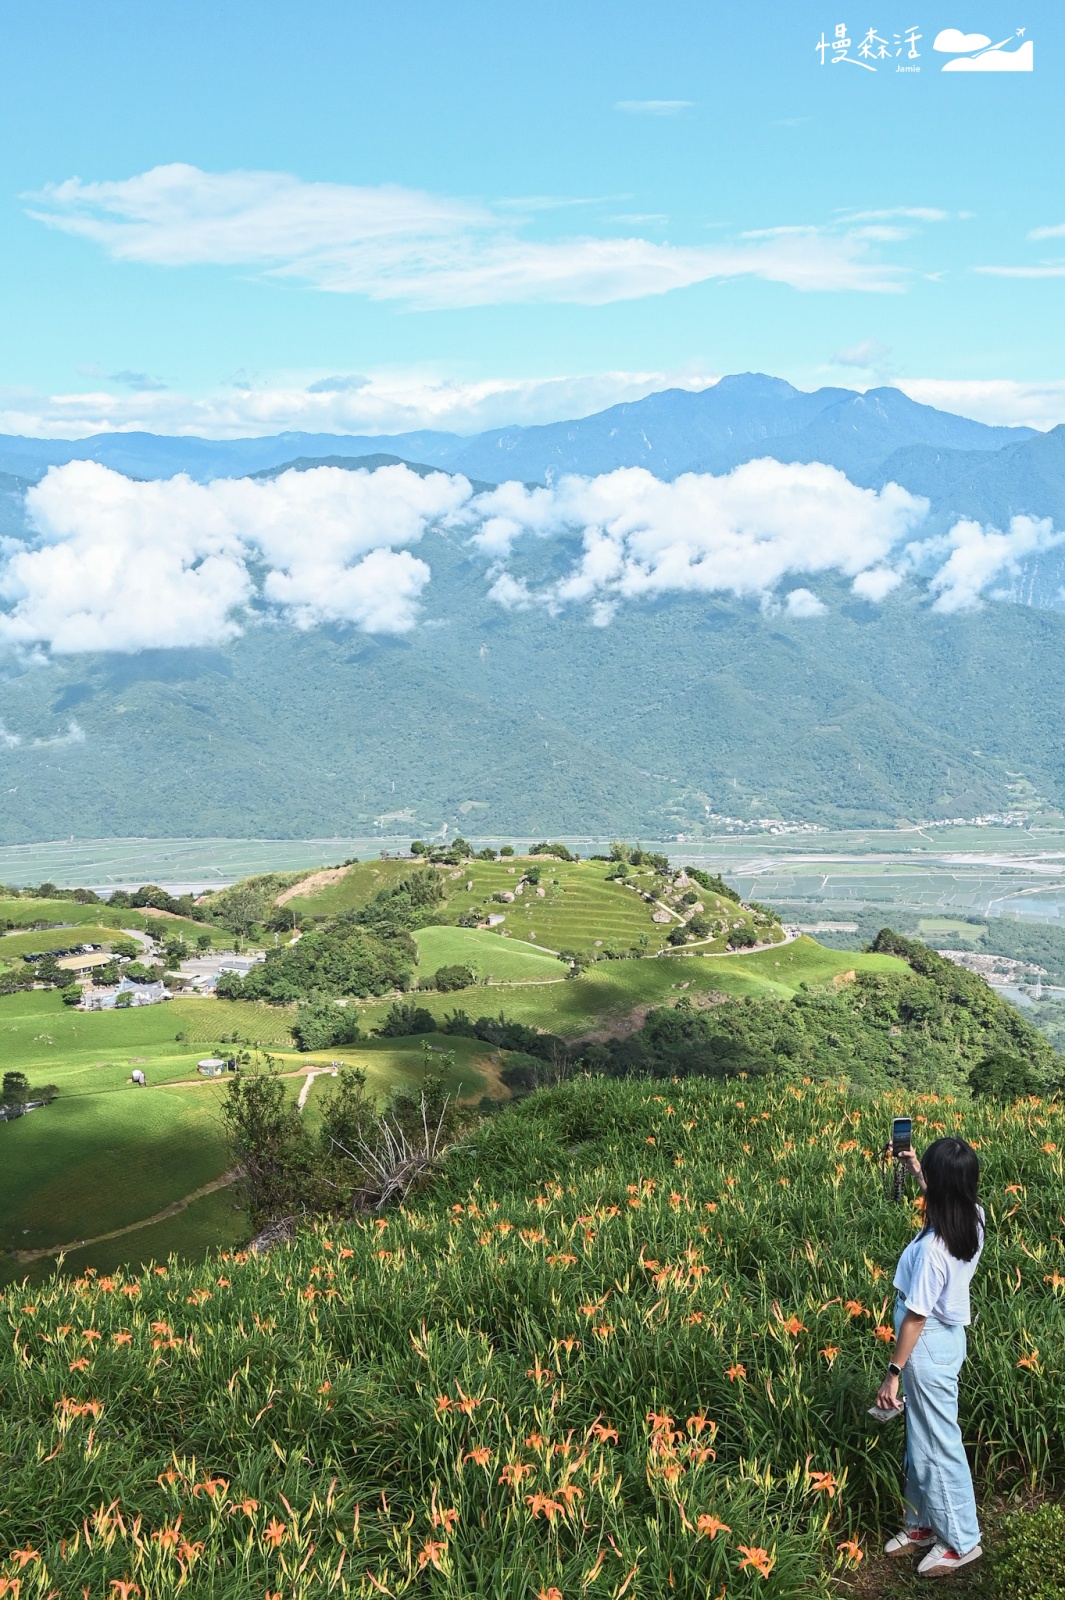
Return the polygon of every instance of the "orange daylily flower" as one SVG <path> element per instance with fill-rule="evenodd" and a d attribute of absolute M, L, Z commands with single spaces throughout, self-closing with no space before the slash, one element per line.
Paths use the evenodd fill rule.
<path fill-rule="evenodd" d="M 737 1363 L 729 1367 L 726 1371 L 725 1375 L 733 1382 L 741 1379 L 745 1379 L 747 1375 L 746 1369 L 743 1364 Z"/>
<path fill-rule="evenodd" d="M 132 1334 L 125 1331 L 120 1331 L 112 1334 L 112 1339 L 113 1343 L 120 1346 L 132 1343 Z"/>
<path fill-rule="evenodd" d="M 446 1552 L 447 1546 L 446 1540 L 438 1541 L 427 1539 L 418 1557 L 418 1564 L 419 1570 L 430 1564 L 439 1570 L 441 1563 L 440 1557 Z"/>
<path fill-rule="evenodd" d="M 619 1443 L 619 1437 L 616 1430 L 596 1421 L 590 1428 L 590 1433 L 595 1436 L 600 1443 L 604 1443 L 611 1439 L 615 1443 Z"/>
<path fill-rule="evenodd" d="M 222 1477 L 206 1478 L 193 1486 L 193 1497 L 198 1497 L 201 1492 L 206 1493 L 210 1499 L 215 1499 L 220 1492 L 224 1493 L 228 1486 L 228 1481 Z"/>
<path fill-rule="evenodd" d="M 534 1449 L 538 1449 L 542 1447 L 544 1443 L 543 1436 L 537 1431 L 532 1431 L 526 1438 L 525 1443 L 528 1448 Z"/>
<path fill-rule="evenodd" d="M 861 1315 L 869 1316 L 869 1313 L 859 1300 L 848 1300 L 845 1304 L 845 1309 L 850 1317 L 855 1318 Z"/>
<path fill-rule="evenodd" d="M 894 1330 L 890 1325 L 882 1324 L 877 1324 L 874 1331 L 876 1339 L 887 1344 L 893 1344 L 895 1340 L 895 1335 Z"/>
<path fill-rule="evenodd" d="M 807 1331 L 804 1324 L 793 1314 L 790 1318 L 781 1321 L 781 1325 L 784 1331 L 796 1338 L 800 1332 Z"/>
<path fill-rule="evenodd" d="M 483 1467 L 487 1465 L 491 1458 L 491 1451 L 488 1447 L 482 1446 L 478 1446 L 466 1453 L 465 1460 L 471 1460 L 477 1465 Z"/>
<path fill-rule="evenodd" d="M 117 1591 L 117 1600 L 129 1600 L 132 1595 L 140 1596 L 142 1592 L 140 1586 L 131 1579 L 116 1580 L 111 1581 L 109 1588 Z"/>
<path fill-rule="evenodd" d="M 283 1523 L 274 1517 L 263 1531 L 263 1540 L 273 1548 L 279 1547 L 286 1537 L 286 1529 Z"/>
<path fill-rule="evenodd" d="M 538 1593 L 537 1600 L 563 1600 L 562 1592 L 556 1586 L 552 1586 L 546 1589 L 541 1589 Z"/>
<path fill-rule="evenodd" d="M 744 1571 L 748 1566 L 758 1571 L 763 1578 L 768 1578 L 775 1564 L 775 1557 L 762 1547 L 749 1547 L 740 1545 L 739 1550 L 744 1558 L 739 1564 L 739 1570 Z"/>
<path fill-rule="evenodd" d="M 719 1532 L 732 1532 L 731 1527 L 712 1514 L 702 1514 L 697 1519 L 696 1527 L 699 1535 L 714 1539 Z"/>
<path fill-rule="evenodd" d="M 82 1357 L 69 1363 L 69 1369 L 71 1372 L 82 1371 L 88 1368 L 90 1364 L 88 1358 Z"/>
<path fill-rule="evenodd" d="M 531 1514 L 534 1519 L 543 1513 L 549 1524 L 553 1522 L 554 1516 L 563 1510 L 561 1503 L 541 1493 L 536 1493 L 526 1497 L 525 1503 L 529 1506 Z"/>
<path fill-rule="evenodd" d="M 28 1545 L 25 1548 L 17 1550 L 11 1552 L 9 1559 L 18 1561 L 20 1570 L 26 1566 L 28 1562 L 41 1560 L 40 1552 Z"/>
<path fill-rule="evenodd" d="M 834 1498 L 840 1486 L 831 1471 L 812 1471 L 808 1473 L 811 1493 L 826 1493 L 830 1499 Z"/>
<path fill-rule="evenodd" d="M 524 1463 L 512 1463 L 504 1466 L 502 1470 L 498 1481 L 511 1488 L 518 1488 L 525 1477 L 531 1475 L 534 1470 L 530 1464 Z"/>
<path fill-rule="evenodd" d="M 235 1504 L 231 1508 L 231 1512 L 240 1512 L 246 1515 L 251 1516 L 259 1509 L 259 1502 L 249 1497 Z"/>
<path fill-rule="evenodd" d="M 857 1540 L 852 1538 L 842 1541 L 837 1545 L 837 1549 L 848 1559 L 856 1565 L 863 1559 L 864 1554 Z"/>
<path fill-rule="evenodd" d="M 826 1360 L 827 1364 L 831 1367 L 839 1353 L 839 1347 L 832 1345 L 826 1345 L 818 1353 Z"/>

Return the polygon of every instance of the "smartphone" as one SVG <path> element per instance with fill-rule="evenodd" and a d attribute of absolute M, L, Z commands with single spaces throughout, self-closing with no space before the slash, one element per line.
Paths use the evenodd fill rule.
<path fill-rule="evenodd" d="M 912 1144 L 912 1118 L 899 1118 L 893 1119 L 892 1144 L 892 1155 L 898 1157 L 909 1151 Z"/>
<path fill-rule="evenodd" d="M 900 1402 L 895 1409 L 882 1409 L 875 1404 L 867 1409 L 867 1414 L 877 1422 L 881 1424 L 885 1424 L 894 1420 L 903 1415 L 905 1411 L 905 1400 L 900 1398 Z"/>

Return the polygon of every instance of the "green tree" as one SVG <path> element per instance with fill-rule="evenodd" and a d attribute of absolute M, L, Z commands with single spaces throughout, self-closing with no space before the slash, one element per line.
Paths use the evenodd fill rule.
<path fill-rule="evenodd" d="M 427 1008 L 419 1007 L 412 1003 L 396 1001 L 392 1004 L 383 1021 L 376 1031 L 382 1037 L 402 1037 L 434 1032 L 437 1027 L 436 1020 Z"/>
<path fill-rule="evenodd" d="M 268 1222 L 302 1211 L 312 1186 L 310 1147 L 300 1114 L 268 1057 L 265 1072 L 240 1072 L 231 1078 L 222 1104 L 222 1119 L 232 1154 L 241 1171 L 240 1187 L 252 1224 L 258 1228 Z"/>
<path fill-rule="evenodd" d="M 0 1093 L 0 1099 L 8 1112 L 17 1115 L 22 1114 L 30 1097 L 30 1084 L 24 1073 L 16 1070 L 11 1070 L 4 1073 Z"/>
<path fill-rule="evenodd" d="M 302 1051 L 325 1049 L 337 1045 L 355 1043 L 361 1036 L 358 1017 L 353 1009 L 341 1005 L 327 996 L 317 995 L 298 1007 L 292 1031 L 298 1047 Z"/>
<path fill-rule="evenodd" d="M 454 991 L 471 987 L 476 981 L 476 977 L 472 969 L 464 965 L 454 964 L 441 967 L 436 970 L 432 980 L 433 987 L 442 992 Z"/>

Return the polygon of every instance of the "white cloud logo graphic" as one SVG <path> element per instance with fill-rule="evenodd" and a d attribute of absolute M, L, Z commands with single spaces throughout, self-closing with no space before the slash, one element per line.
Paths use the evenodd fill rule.
<path fill-rule="evenodd" d="M 991 45 L 990 37 L 979 33 L 965 34 L 953 27 L 939 31 L 932 46 L 935 51 L 953 53 L 981 50 Z"/>
<path fill-rule="evenodd" d="M 939 31 L 933 43 L 933 50 L 951 55 L 955 58 L 944 62 L 941 72 L 1032 72 L 1034 68 L 1034 41 L 1024 38 L 1025 29 L 1018 29 L 1015 38 L 1020 41 L 1015 48 L 1007 50 L 1003 47 L 1012 43 L 1012 38 L 1008 37 L 992 45 L 990 37 L 982 34 L 964 34 L 958 29 L 951 28 Z"/>

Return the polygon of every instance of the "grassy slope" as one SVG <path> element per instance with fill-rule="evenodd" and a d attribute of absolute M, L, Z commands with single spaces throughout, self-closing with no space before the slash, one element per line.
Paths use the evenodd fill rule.
<path fill-rule="evenodd" d="M 14 1335 L 0 1344 L 0 1465 L 7 1487 L 0 1510 L 0 1550 L 31 1549 L 22 1592 L 103 1595 L 119 1579 L 160 1600 L 248 1595 L 435 1595 L 440 1600 L 527 1600 L 554 1587 L 566 1600 L 659 1600 L 666 1594 L 788 1600 L 839 1593 L 828 1573 L 851 1583 L 846 1537 L 868 1548 L 897 1521 L 901 1433 L 874 1429 L 863 1416 L 882 1370 L 891 1267 L 915 1225 L 911 1207 L 886 1205 L 865 1151 L 880 1143 L 898 1103 L 853 1104 L 837 1089 L 778 1084 L 648 1086 L 588 1081 L 535 1097 L 483 1126 L 471 1151 L 455 1153 L 450 1182 L 389 1219 L 323 1229 L 272 1255 L 145 1274 L 130 1285 L 68 1280 L 5 1295 L 2 1307 Z M 963 1422 L 982 1493 L 1023 1484 L 1046 1492 L 1065 1475 L 1065 1324 L 1051 1275 L 1065 1266 L 1056 1220 L 1065 1205 L 1061 1107 L 971 1108 L 932 1098 L 912 1104 L 921 1138 L 955 1126 L 980 1144 L 990 1225 L 963 1389 Z M 112 1502 L 144 1519 L 111 1523 L 77 1539 L 82 1520 Z M 187 1546 L 153 1537 L 178 1519 Z M 764 1579 L 744 1563 L 744 1547 L 763 1552 Z M 827 1495 L 810 1473 L 831 1473 Z"/>
<path fill-rule="evenodd" d="M 534 945 L 515 939 L 505 940 L 486 930 L 434 926 L 418 931 L 415 936 L 419 952 L 419 977 L 430 976 L 438 967 L 459 963 L 468 966 L 478 979 L 503 981 L 565 981 L 566 968 L 557 957 L 538 950 Z"/>
<path fill-rule="evenodd" d="M 459 1007 L 474 1016 L 504 1011 L 508 1018 L 572 1037 L 594 1030 L 623 1028 L 644 1008 L 686 995 L 695 1001 L 701 996 L 784 996 L 796 992 L 802 982 L 816 985 L 844 979 L 853 970 L 900 971 L 904 965 L 896 957 L 826 949 L 804 936 L 784 946 L 752 953 L 722 956 L 672 955 L 648 959 L 595 962 L 581 977 L 558 984 L 552 975 L 546 983 L 494 983 L 448 994 L 419 993 L 418 1001 L 441 1019 Z M 379 1025 L 391 1002 L 378 999 L 357 1004 L 364 1028 Z"/>
<path fill-rule="evenodd" d="M 605 881 L 611 864 L 589 860 L 569 864 L 550 858 L 521 857 L 494 862 L 470 861 L 460 868 L 441 868 L 446 901 L 441 914 L 452 924 L 465 912 L 504 915 L 505 921 L 499 933 L 540 944 L 549 950 L 568 949 L 593 954 L 600 948 L 656 950 L 664 946 L 671 924 L 655 924 L 652 915 L 659 908 L 643 900 L 637 890 L 617 881 Z M 294 910 L 316 918 L 361 908 L 378 891 L 420 866 L 408 859 L 366 862 L 346 869 L 342 878 L 286 903 Z M 725 924 L 719 937 L 705 942 L 705 948 L 721 953 L 727 948 L 727 928 L 751 923 L 751 916 L 731 901 L 698 889 L 707 915 Z M 539 866 L 541 897 L 530 884 L 511 903 L 493 901 L 494 894 L 516 890 L 526 867 Z M 635 870 L 630 881 L 646 892 L 657 892 L 655 876 L 650 870 Z M 668 902 L 682 913 L 688 911 L 673 894 Z"/>
<path fill-rule="evenodd" d="M 148 911 L 112 908 L 104 904 L 82 905 L 74 901 L 0 897 L 0 927 L 8 923 L 15 929 L 32 929 L 36 923 L 51 924 L 59 942 L 73 943 L 91 936 L 80 930 L 90 927 L 112 931 L 107 937 L 114 937 L 116 929 L 134 929 L 163 937 L 179 933 L 190 941 L 202 934 L 209 934 L 215 947 L 225 948 L 232 944 L 232 935 L 222 929 L 187 919 Z M 41 943 L 29 948 L 54 949 L 54 945 Z"/>

